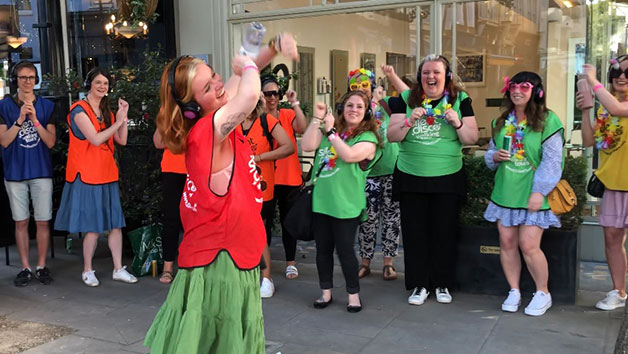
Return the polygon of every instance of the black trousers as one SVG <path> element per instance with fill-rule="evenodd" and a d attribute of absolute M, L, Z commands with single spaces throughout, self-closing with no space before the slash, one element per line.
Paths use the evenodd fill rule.
<path fill-rule="evenodd" d="M 400 199 L 401 222 L 404 251 L 405 281 L 406 289 L 410 290 L 416 287 L 430 289 L 437 287 L 445 287 L 450 288 L 454 287 L 456 266 L 457 242 L 459 227 L 459 216 L 461 205 L 460 195 L 452 194 L 430 194 L 401 192 Z"/>
<path fill-rule="evenodd" d="M 319 282 L 321 289 L 333 289 L 334 249 L 336 249 L 346 284 L 346 291 L 350 294 L 354 294 L 359 292 L 358 263 L 354 247 L 357 229 L 360 223 L 359 218 L 345 219 L 339 219 L 324 214 L 314 213 L 313 226 L 314 237 L 316 244 L 316 262 L 319 278 Z"/>
<path fill-rule="evenodd" d="M 180 217 L 179 207 L 187 175 L 183 174 L 166 172 L 162 174 L 162 189 L 163 193 L 162 208 L 162 226 L 163 224 L 162 239 L 163 257 L 165 261 L 173 262 L 177 255 L 180 233 L 183 229 Z"/>
<path fill-rule="evenodd" d="M 288 212 L 291 208 L 293 204 L 288 197 L 292 192 L 298 190 L 300 186 L 275 185 L 274 194 L 274 200 L 276 200 L 278 204 L 280 215 L 280 220 L 282 227 L 282 242 L 284 247 L 285 257 L 287 262 L 294 261 L 296 253 L 297 240 L 289 234 L 289 233 L 283 226 L 283 222 Z"/>
<path fill-rule="evenodd" d="M 264 201 L 262 207 L 261 214 L 262 220 L 263 218 L 266 233 L 267 241 L 267 245 L 270 246 L 272 239 L 272 229 L 274 218 L 275 205 L 276 205 L 275 199 L 273 199 L 268 201 Z"/>

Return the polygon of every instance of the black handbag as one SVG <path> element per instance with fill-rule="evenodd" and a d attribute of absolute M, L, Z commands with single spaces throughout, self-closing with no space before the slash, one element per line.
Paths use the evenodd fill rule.
<path fill-rule="evenodd" d="M 290 196 L 288 197 L 292 205 L 283 222 L 283 226 L 290 235 L 297 240 L 310 241 L 314 239 L 312 224 L 313 223 L 312 200 L 313 188 L 316 181 L 326 164 L 327 163 L 322 163 L 313 180 L 304 184 Z"/>
<path fill-rule="evenodd" d="M 590 195 L 594 197 L 601 198 L 603 195 L 605 188 L 604 184 L 603 184 L 595 174 L 592 174 L 587 185 L 587 191 Z"/>

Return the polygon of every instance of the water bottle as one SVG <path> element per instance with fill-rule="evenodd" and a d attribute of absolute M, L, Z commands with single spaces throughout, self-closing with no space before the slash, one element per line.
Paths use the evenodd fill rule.
<path fill-rule="evenodd" d="M 265 27 L 261 23 L 257 22 L 252 22 L 248 24 L 243 35 L 243 38 L 239 53 L 243 55 L 246 55 L 254 59 L 257 57 L 264 36 L 266 32 Z"/>
<path fill-rule="evenodd" d="M 586 78 L 581 76 L 577 82 L 577 85 L 578 91 L 582 93 L 583 96 L 582 109 L 589 109 L 593 107 L 593 96 L 592 91 L 590 87 Z"/>

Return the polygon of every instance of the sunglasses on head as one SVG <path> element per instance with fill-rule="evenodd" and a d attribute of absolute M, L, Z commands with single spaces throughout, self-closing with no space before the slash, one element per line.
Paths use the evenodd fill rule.
<path fill-rule="evenodd" d="M 350 91 L 355 91 L 359 89 L 360 88 L 366 89 L 370 89 L 371 85 L 370 81 L 363 81 L 359 83 L 352 83 L 349 85 Z"/>
<path fill-rule="evenodd" d="M 519 89 L 521 92 L 526 93 L 530 91 L 531 91 L 534 86 L 533 84 L 529 82 L 514 83 L 510 82 L 508 86 L 508 90 L 511 92 L 515 90 L 515 89 Z"/>
<path fill-rule="evenodd" d="M 273 96 L 278 97 L 280 96 L 280 92 L 277 90 L 273 91 L 263 91 L 264 96 L 267 97 L 271 97 Z"/>

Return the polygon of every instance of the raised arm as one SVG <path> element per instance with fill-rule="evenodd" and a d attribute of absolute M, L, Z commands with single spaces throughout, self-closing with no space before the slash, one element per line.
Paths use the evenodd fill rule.
<path fill-rule="evenodd" d="M 594 90 L 594 94 L 602 105 L 611 115 L 623 117 L 628 116 L 628 101 L 620 102 L 597 80 L 595 67 L 589 64 L 583 64 L 583 71 L 590 85 Z"/>
<path fill-rule="evenodd" d="M 123 146 L 127 144 L 128 132 L 128 113 L 129 105 L 126 101 L 119 97 L 118 104 L 118 110 L 116 114 L 116 121 L 122 121 L 122 123 L 119 127 L 114 134 L 114 139 L 118 144 Z"/>
<path fill-rule="evenodd" d="M 388 80 L 393 86 L 396 91 L 398 92 L 402 92 L 409 89 L 409 88 L 398 76 L 395 72 L 394 67 L 390 65 L 382 64 L 381 67 L 382 72 L 384 73 Z"/>
<path fill-rule="evenodd" d="M 97 132 L 95 128 L 89 118 L 85 112 L 81 112 L 74 115 L 74 120 L 77 126 L 80 131 L 91 144 L 95 146 L 99 146 L 107 142 L 111 138 L 124 122 L 123 120 L 117 120 L 109 127 L 103 131 Z"/>
<path fill-rule="evenodd" d="M 286 94 L 288 101 L 291 105 L 295 113 L 295 117 L 292 124 L 293 129 L 296 133 L 303 134 L 307 127 L 307 123 L 306 118 L 303 112 L 300 107 L 300 103 L 297 99 L 297 93 L 293 90 L 288 90 Z"/>
<path fill-rule="evenodd" d="M 317 102 L 313 108 L 313 117 L 302 138 L 301 143 L 301 147 L 304 152 L 311 152 L 316 150 L 320 145 L 322 137 L 322 133 L 320 127 L 323 122 L 323 118 L 326 113 L 327 108 L 325 104 L 321 102 Z"/>

